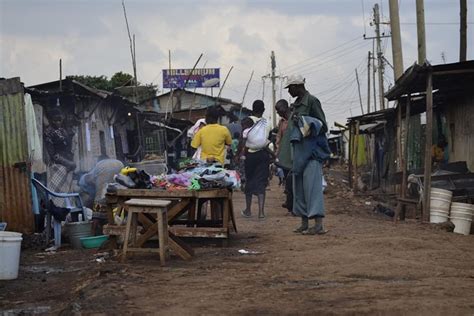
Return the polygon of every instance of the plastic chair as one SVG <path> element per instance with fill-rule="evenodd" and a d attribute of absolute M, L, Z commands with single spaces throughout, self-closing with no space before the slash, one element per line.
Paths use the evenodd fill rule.
<path fill-rule="evenodd" d="M 32 183 L 35 189 L 43 194 L 45 200 L 46 224 L 46 245 L 48 245 L 50 240 L 51 224 L 53 224 L 54 234 L 55 247 L 58 248 L 61 246 L 61 221 L 56 220 L 52 215 L 51 210 L 51 198 L 61 199 L 65 199 L 66 208 L 68 209 L 71 216 L 74 220 L 75 215 L 78 213 L 82 214 L 82 218 L 85 219 L 84 207 L 81 199 L 78 193 L 60 193 L 54 192 L 49 189 L 42 183 L 36 179 L 32 178 Z"/>

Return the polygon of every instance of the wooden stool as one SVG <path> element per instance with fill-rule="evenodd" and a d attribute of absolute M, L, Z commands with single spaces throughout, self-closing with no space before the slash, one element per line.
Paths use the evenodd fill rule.
<path fill-rule="evenodd" d="M 168 250 L 168 232 L 167 207 L 172 202 L 167 200 L 145 199 L 130 199 L 124 203 L 128 209 L 128 216 L 125 236 L 123 248 L 122 260 L 125 261 L 126 259 L 127 252 L 159 252 L 160 256 L 160 264 L 164 267 Z M 152 214 L 156 214 L 158 236 L 159 242 L 159 249 L 149 248 L 141 248 L 136 245 L 137 221 L 139 215 L 145 213 Z M 128 246 L 131 235 L 132 240 L 131 247 Z"/>
<path fill-rule="evenodd" d="M 415 199 L 406 198 L 398 197 L 397 200 L 397 206 L 395 211 L 394 220 L 396 223 L 399 219 L 401 221 L 405 220 L 406 214 L 406 207 L 409 206 L 415 206 L 415 211 L 419 203 L 419 201 Z M 416 211 L 415 212 L 415 219 L 416 217 Z"/>

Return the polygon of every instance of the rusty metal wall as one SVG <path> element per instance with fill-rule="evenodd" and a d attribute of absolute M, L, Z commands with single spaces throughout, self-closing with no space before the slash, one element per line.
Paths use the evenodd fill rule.
<path fill-rule="evenodd" d="M 473 95 L 450 105 L 447 112 L 447 127 L 449 135 L 448 144 L 449 142 L 449 162 L 462 161 L 466 161 L 468 167 L 471 172 L 474 172 L 474 100 Z"/>
<path fill-rule="evenodd" d="M 30 174 L 25 114 L 23 85 L 18 78 L 0 80 L 0 221 L 8 222 L 7 230 L 28 233 L 34 231 L 34 217 L 32 212 Z"/>

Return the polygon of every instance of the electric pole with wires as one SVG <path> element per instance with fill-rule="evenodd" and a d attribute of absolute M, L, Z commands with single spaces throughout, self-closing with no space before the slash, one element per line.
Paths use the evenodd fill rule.
<path fill-rule="evenodd" d="M 380 34 L 380 24 L 388 24 L 388 23 L 380 21 L 380 13 L 378 4 L 377 3 L 374 5 L 373 12 L 374 16 L 373 20 L 373 24 L 370 24 L 375 26 L 375 31 L 376 37 L 368 37 L 364 36 L 364 39 L 376 39 L 376 55 L 378 63 L 377 69 L 378 73 L 379 91 L 379 96 L 380 110 L 385 109 L 384 92 L 384 62 L 385 60 L 382 49 L 381 39 L 384 38 L 390 37 L 390 35 Z"/>
<path fill-rule="evenodd" d="M 276 89 L 275 85 L 276 79 L 280 79 L 282 77 L 275 75 L 276 65 L 276 63 L 274 51 L 272 51 L 271 54 L 271 73 L 266 75 L 262 77 L 263 82 L 267 79 L 271 79 L 272 87 L 272 121 L 273 127 L 276 127 L 276 111 L 275 107 L 276 99 Z"/>

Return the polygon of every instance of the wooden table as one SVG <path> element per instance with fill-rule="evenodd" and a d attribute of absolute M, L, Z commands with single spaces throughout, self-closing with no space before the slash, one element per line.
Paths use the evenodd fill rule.
<path fill-rule="evenodd" d="M 169 227 L 169 236 L 170 248 L 177 254 L 184 259 L 189 259 L 193 254 L 193 250 L 178 237 L 228 238 L 231 227 L 237 233 L 232 201 L 232 191 L 225 189 L 198 190 L 194 191 L 188 190 L 179 190 L 167 191 L 152 189 L 120 189 L 113 193 L 106 194 L 109 231 L 114 231 L 111 223 L 115 223 L 112 210 L 116 205 L 124 207 L 124 202 L 130 198 L 163 199 L 174 201 L 168 209 L 167 216 Z M 220 210 L 220 216 L 214 216 L 209 220 L 201 220 L 199 204 L 203 200 L 219 201 L 222 206 L 222 210 Z M 143 243 L 151 236 L 156 233 L 156 223 L 144 216 L 139 216 L 139 220 L 146 230 L 136 243 Z"/>

